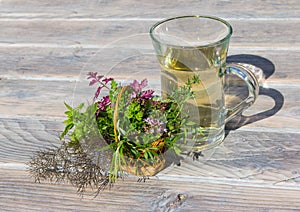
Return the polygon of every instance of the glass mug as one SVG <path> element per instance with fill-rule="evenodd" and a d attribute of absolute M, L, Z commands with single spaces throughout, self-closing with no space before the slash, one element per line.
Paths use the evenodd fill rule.
<path fill-rule="evenodd" d="M 225 124 L 236 115 L 239 114 L 253 104 L 258 95 L 259 89 L 259 85 L 255 76 L 250 70 L 239 64 L 226 64 L 226 58 L 228 50 L 230 38 L 232 34 L 232 28 L 229 23 L 219 18 L 206 16 L 183 16 L 169 19 L 159 22 L 153 25 L 150 30 L 150 34 L 152 41 L 161 69 L 161 76 L 162 96 L 165 96 L 173 90 L 183 85 L 195 75 L 200 78 L 200 82 L 192 87 L 195 94 L 195 98 L 187 103 L 187 110 L 191 119 L 199 124 L 202 130 L 202 135 L 190 144 L 190 148 L 195 152 L 216 146 L 222 142 L 225 136 Z M 248 88 L 248 97 L 232 108 L 225 108 L 224 83 L 224 76 L 228 74 L 232 74 L 242 79 L 246 84 Z"/>

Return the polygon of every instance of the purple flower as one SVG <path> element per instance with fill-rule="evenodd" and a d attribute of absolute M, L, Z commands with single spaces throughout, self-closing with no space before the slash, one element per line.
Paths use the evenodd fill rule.
<path fill-rule="evenodd" d="M 145 100 L 146 100 L 150 99 L 153 95 L 154 91 L 152 90 L 143 91 L 143 87 L 144 89 L 148 84 L 147 78 L 143 80 L 142 80 L 140 84 L 137 80 L 132 81 L 134 82 L 130 84 L 130 86 L 133 90 L 133 91 L 130 97 L 131 99 L 135 98 L 139 98 Z"/>
<path fill-rule="evenodd" d="M 141 98 L 147 100 L 151 98 L 154 92 L 153 90 L 146 90 L 148 91 L 143 91 L 140 97 Z"/>
<path fill-rule="evenodd" d="M 106 86 L 106 84 L 113 80 L 113 78 L 102 78 L 105 76 L 101 75 L 97 75 L 97 72 L 89 72 L 87 76 L 87 79 L 91 79 L 90 80 L 89 86 L 91 86 L 95 84 L 95 83 L 99 83 L 100 84 L 97 89 L 94 96 L 94 100 L 96 100 L 98 97 L 100 93 L 102 88 L 104 87 L 108 88 Z"/>
<path fill-rule="evenodd" d="M 110 102 L 109 96 L 105 96 L 98 102 L 98 106 L 99 110 L 104 112 L 106 111 L 106 107 L 110 105 L 111 105 L 111 100 Z"/>
<path fill-rule="evenodd" d="M 147 80 L 148 79 L 145 79 L 141 81 L 141 84 L 140 82 L 139 84 L 137 80 L 132 81 L 134 82 L 130 84 L 130 87 L 133 88 L 136 93 L 140 93 L 142 90 L 142 89 L 146 87 L 148 83 Z"/>
<path fill-rule="evenodd" d="M 99 95 L 101 90 L 103 87 L 104 86 L 99 86 L 96 91 L 94 96 L 94 100 L 98 98 Z"/>
<path fill-rule="evenodd" d="M 104 82 L 106 84 L 114 79 L 112 78 L 105 78 L 101 81 Z"/>
<path fill-rule="evenodd" d="M 98 77 L 97 76 L 97 72 L 90 72 L 86 75 L 88 76 L 87 79 L 90 79 Z"/>
<path fill-rule="evenodd" d="M 130 99 L 133 99 L 137 97 L 136 92 L 132 92 L 130 96 Z"/>
<path fill-rule="evenodd" d="M 150 130 L 148 127 L 147 131 L 151 131 L 149 132 L 153 134 L 156 133 L 163 133 L 167 131 L 166 127 L 164 122 L 159 120 L 160 119 L 154 118 L 147 117 L 147 118 L 143 120 L 150 125 Z"/>
<path fill-rule="evenodd" d="M 104 77 L 101 75 L 97 75 L 97 72 L 89 72 L 87 76 L 88 76 L 87 79 L 91 79 L 90 84 L 89 82 L 89 86 L 91 86 L 98 82 L 100 82 L 100 80 Z"/>

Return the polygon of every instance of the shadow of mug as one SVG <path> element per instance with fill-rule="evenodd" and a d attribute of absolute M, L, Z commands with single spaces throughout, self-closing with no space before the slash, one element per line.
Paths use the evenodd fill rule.
<path fill-rule="evenodd" d="M 284 103 L 284 97 L 281 92 L 273 88 L 267 88 L 263 86 L 263 82 L 271 76 L 275 71 L 275 65 L 269 60 L 260 56 L 256 55 L 244 54 L 234 55 L 227 57 L 227 63 L 236 63 L 249 64 L 262 71 L 262 72 L 259 78 L 260 82 L 260 88 L 259 95 L 269 96 L 275 103 L 273 107 L 267 110 L 253 115 L 247 116 L 241 114 L 235 117 L 226 124 L 226 134 L 227 136 L 230 130 L 234 130 L 246 125 L 265 119 L 274 115 L 281 109 Z"/>

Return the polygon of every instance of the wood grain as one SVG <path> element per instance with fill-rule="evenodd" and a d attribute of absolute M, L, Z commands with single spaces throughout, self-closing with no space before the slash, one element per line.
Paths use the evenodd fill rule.
<path fill-rule="evenodd" d="M 180 0 L 175 2 L 171 0 L 161 1 L 156 0 L 152 1 L 124 0 L 104 1 L 92 0 L 81 2 L 76 2 L 68 0 L 63 2 L 55 1 L 43 2 L 36 0 L 30 0 L 25 2 L 18 0 L 2 0 L 0 10 L 2 17 L 9 18 L 26 18 L 30 19 L 39 18 L 47 19 L 52 18 L 65 18 L 63 19 L 77 18 L 81 19 L 88 18 L 122 19 L 127 18 L 136 18 L 140 19 L 151 18 L 161 18 L 172 17 L 180 15 L 203 14 L 208 14 L 223 17 L 227 17 L 239 19 L 260 18 L 272 19 L 284 18 L 299 18 L 299 4 L 297 0 L 288 0 L 283 3 L 281 0 L 251 1 L 218 1 L 214 0 L 208 2 L 192 0 Z"/>
<path fill-rule="evenodd" d="M 72 82 L 50 81 L 26 80 L 22 81 L 18 80 L 1 80 L 0 82 L 3 87 L 0 92 L 0 117 L 17 117 L 54 118 L 64 119 L 65 117 L 64 113 L 65 109 L 63 102 L 65 101 L 75 106 L 83 102 L 87 104 L 92 101 L 94 90 L 94 88 L 89 87 L 87 81 L 77 82 Z M 248 109 L 246 113 L 250 118 L 249 122 L 254 122 L 249 126 L 254 127 L 262 127 L 280 130 L 281 129 L 288 129 L 298 131 L 300 123 L 299 120 L 299 104 L 300 100 L 297 94 L 299 90 L 299 86 L 277 85 L 276 83 L 269 86 L 272 88 L 262 88 L 263 93 L 259 97 L 254 105 Z M 153 88 L 157 87 L 157 81 L 153 80 Z M 152 82 L 150 78 L 150 86 Z"/>
<path fill-rule="evenodd" d="M 300 179 L 300 161 L 299 145 L 300 133 L 265 132 L 248 130 L 243 127 L 237 130 L 229 131 L 225 139 L 223 144 L 213 149 L 204 151 L 202 155 L 194 162 L 190 156 L 181 161 L 181 166 L 168 165 L 158 176 L 164 179 L 177 179 L 182 178 L 188 180 L 214 180 L 250 183 L 255 183 L 267 185 L 277 184 L 295 187 L 299 187 L 298 183 Z M 36 151 L 61 144 L 58 137 L 63 129 L 62 123 L 57 121 L 44 120 L 12 119 L 1 119 L 0 130 L 0 168 L 18 169 L 22 166 L 25 170 L 27 164 Z M 175 161 L 170 154 L 168 164 Z"/>
<path fill-rule="evenodd" d="M 82 48 L 78 47 L 70 48 L 45 48 L 23 47 L 4 47 L 0 48 L 0 78 L 4 79 L 25 80 L 32 80 L 51 81 L 76 81 L 82 71 L 90 71 L 107 72 L 115 65 L 129 57 L 137 56 L 132 62 L 123 63 L 122 68 L 126 72 L 135 68 L 142 69 L 154 69 L 158 68 L 155 56 L 148 56 L 144 58 L 143 55 L 154 53 L 151 44 L 148 43 L 146 49 L 132 48 L 125 47 L 121 48 Z M 278 83 L 298 84 L 300 81 L 300 73 L 296 70 L 298 66 L 298 62 L 300 50 L 265 50 L 239 49 L 229 47 L 228 62 L 241 62 L 253 64 L 260 68 L 264 71 L 267 82 Z M 130 38 L 128 42 L 134 42 Z M 154 65 L 147 60 L 153 61 Z"/>
<path fill-rule="evenodd" d="M 34 152 L 45 149 L 45 148 L 60 144 L 59 136 L 63 129 L 62 121 L 48 120 L 43 120 L 24 118 L 26 119 L 1 119 L 0 129 L 1 151 L 1 163 L 2 165 L 6 163 L 16 164 L 25 167 L 25 165 L 30 159 Z"/>
<path fill-rule="evenodd" d="M 86 196 L 82 199 L 76 196 L 76 190 L 69 185 L 53 184 L 44 183 L 36 184 L 30 179 L 24 171 L 16 171 L 0 169 L 0 198 L 6 202 L 0 201 L 0 208 L 3 210 L 25 211 L 29 210 L 38 211 L 67 211 L 71 210 L 82 211 L 174 211 L 208 211 L 212 210 L 233 211 L 262 211 L 266 210 L 279 211 L 297 210 L 300 206 L 299 197 L 299 189 L 294 188 L 268 187 L 241 184 L 235 185 L 217 182 L 211 183 L 205 182 L 177 181 L 156 179 L 152 179 L 139 183 L 134 179 L 126 179 L 122 182 L 118 182 L 113 188 L 102 193 L 97 197 Z"/>
<path fill-rule="evenodd" d="M 235 1 L 217 0 L 206 1 L 186 0 L 173 1 L 103 0 L 75 1 L 0 0 L 0 117 L 0 211 L 252 211 L 298 211 L 300 207 L 300 119 L 299 74 L 300 28 L 300 6 L 298 0 Z M 34 183 L 28 172 L 26 164 L 35 151 L 51 146 L 60 144 L 58 137 L 63 128 L 64 110 L 63 101 L 76 104 L 83 101 L 91 101 L 93 91 L 84 79 L 87 71 L 95 71 L 105 73 L 113 67 L 118 68 L 119 72 L 110 72 L 123 79 L 133 75 L 139 78 L 147 76 L 156 89 L 158 85 L 158 75 L 153 73 L 153 66 L 157 71 L 157 62 L 150 60 L 142 61 L 141 57 L 153 52 L 148 32 L 151 25 L 162 19 L 176 16 L 205 14 L 216 16 L 226 19 L 233 25 L 234 31 L 229 50 L 228 62 L 247 62 L 263 69 L 264 77 L 261 83 L 261 91 L 256 103 L 241 115 L 227 124 L 227 136 L 221 145 L 210 150 L 205 150 L 195 161 L 190 157 L 183 156 L 180 167 L 170 163 L 173 156 L 168 154 L 168 165 L 157 176 L 139 184 L 134 176 L 118 182 L 111 190 L 105 191 L 95 198 L 88 196 L 81 198 L 76 195 L 76 189 L 68 184 Z M 233 100 L 232 96 L 227 96 L 227 100 Z"/>
<path fill-rule="evenodd" d="M 174 166 L 168 168 L 159 174 L 166 179 L 174 177 L 177 179 L 181 177 L 188 179 L 195 177 L 195 179 L 218 180 L 230 181 L 238 183 L 256 183 L 266 185 L 282 185 L 289 186 L 294 188 L 299 187 L 300 175 L 299 162 L 300 156 L 297 142 L 300 138 L 300 133 L 285 133 L 284 137 L 281 133 L 274 133 L 242 130 L 230 131 L 228 136 L 224 140 L 223 144 L 213 149 L 204 151 L 198 160 L 194 161 L 189 157 L 183 160 L 180 167 Z"/>
<path fill-rule="evenodd" d="M 16 20 L 8 21 L 0 21 L 0 27 L 5 33 L 0 34 L 0 44 L 6 46 L 22 46 L 53 47 L 61 46 L 64 47 L 100 47 L 112 43 L 119 39 L 135 35 L 146 33 L 147 38 L 150 27 L 157 21 L 120 21 L 116 20 L 108 21 L 91 21 L 87 20 L 79 21 L 64 21 L 46 20 L 40 21 L 28 20 L 20 21 Z M 278 48 L 284 48 L 288 47 L 299 48 L 300 35 L 294 27 L 300 24 L 300 20 L 281 20 L 271 21 L 243 20 L 241 21 L 233 20 L 229 22 L 233 25 L 234 33 L 231 42 L 231 47 L 237 47 L 274 48 L 274 44 Z M 143 42 L 135 42 L 135 45 L 141 45 L 143 48 Z M 288 32 L 288 36 L 281 32 Z"/>

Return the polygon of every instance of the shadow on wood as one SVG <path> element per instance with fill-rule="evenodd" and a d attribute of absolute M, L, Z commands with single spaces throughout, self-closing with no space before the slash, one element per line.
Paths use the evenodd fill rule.
<path fill-rule="evenodd" d="M 259 95 L 262 95 L 270 97 L 274 100 L 275 104 L 271 109 L 265 111 L 249 116 L 240 115 L 235 117 L 230 121 L 226 125 L 227 135 L 230 130 L 234 130 L 246 125 L 252 123 L 265 119 L 274 115 L 281 109 L 284 103 L 284 97 L 281 92 L 275 89 L 271 88 L 266 88 L 260 85 Z M 235 55 L 227 57 L 227 62 L 234 63 L 243 63 L 252 65 L 262 70 L 263 74 L 264 80 L 268 79 L 275 71 L 275 65 L 271 61 L 267 59 L 257 55 L 242 54 L 240 55 Z"/>

